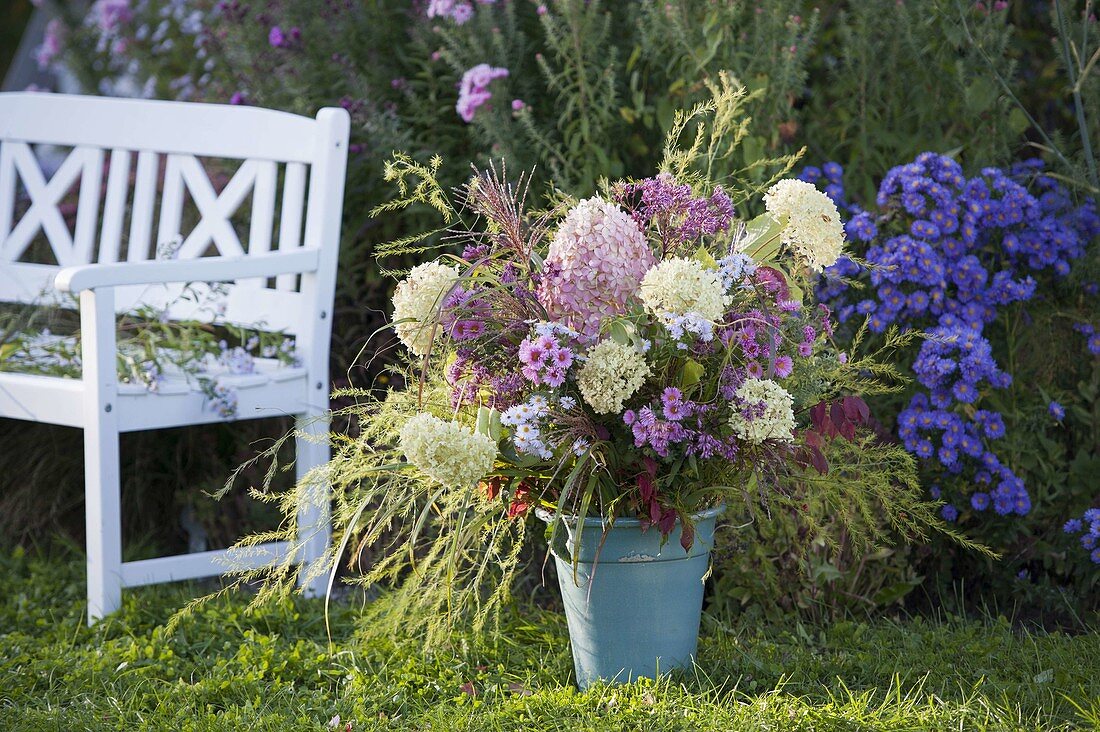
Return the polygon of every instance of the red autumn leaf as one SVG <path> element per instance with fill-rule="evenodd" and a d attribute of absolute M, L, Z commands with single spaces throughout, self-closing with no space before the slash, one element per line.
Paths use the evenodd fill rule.
<path fill-rule="evenodd" d="M 827 417 L 826 412 L 826 402 L 819 402 L 811 408 L 810 415 L 812 423 L 817 430 L 822 430 Z"/>
<path fill-rule="evenodd" d="M 824 454 L 820 448 L 813 445 L 810 449 L 811 463 L 818 472 L 823 475 L 827 475 L 829 470 L 828 462 Z"/>
<path fill-rule="evenodd" d="M 680 544 L 685 551 L 690 551 L 691 548 L 694 542 L 695 534 L 694 526 L 686 520 L 686 517 L 682 514 L 680 514 L 681 526 L 681 533 Z"/>
<path fill-rule="evenodd" d="M 472 697 L 477 697 L 477 692 L 472 682 L 468 681 L 460 686 L 460 691 Z"/>
<path fill-rule="evenodd" d="M 848 396 L 843 399 L 843 405 L 844 411 L 848 418 L 853 421 L 862 424 L 868 421 L 870 414 L 868 406 L 864 400 L 858 396 Z"/>
<path fill-rule="evenodd" d="M 839 433 L 843 428 L 843 424 L 847 421 L 845 417 L 844 410 L 839 402 L 835 402 L 830 405 L 829 416 L 834 427 Z"/>
<path fill-rule="evenodd" d="M 656 487 L 653 478 L 647 473 L 642 473 L 638 474 L 637 481 L 642 503 L 649 503 L 654 500 L 656 493 Z"/>
<path fill-rule="evenodd" d="M 666 509 L 661 516 L 659 524 L 659 529 L 663 535 L 667 536 L 675 526 L 677 515 L 676 511 L 672 509 Z"/>

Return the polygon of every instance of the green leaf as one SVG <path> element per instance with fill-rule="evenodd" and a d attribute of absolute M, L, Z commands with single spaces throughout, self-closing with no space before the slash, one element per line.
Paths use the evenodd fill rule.
<path fill-rule="evenodd" d="M 709 251 L 704 246 L 700 246 L 695 255 L 695 258 L 703 264 L 706 268 L 713 269 L 717 269 L 718 265 L 716 261 Z"/>
<path fill-rule="evenodd" d="M 625 323 L 620 320 L 613 320 L 609 327 L 609 336 L 616 342 L 622 345 L 629 346 L 633 344 L 632 336 Z"/>
<path fill-rule="evenodd" d="M 746 235 L 741 244 L 741 250 L 761 265 L 773 261 L 778 254 L 781 246 L 781 235 L 787 223 L 786 216 L 777 219 L 769 214 L 765 213 L 749 221 L 746 226 Z"/>
<path fill-rule="evenodd" d="M 499 442 L 501 435 L 501 422 L 499 412 L 494 408 L 488 408 L 483 406 L 478 408 L 477 417 L 477 433 L 485 435 L 489 437 L 495 442 Z"/>
<path fill-rule="evenodd" d="M 685 363 L 681 370 L 680 379 L 681 388 L 685 389 L 694 385 L 700 381 L 705 372 L 704 366 L 693 360 L 688 359 Z"/>

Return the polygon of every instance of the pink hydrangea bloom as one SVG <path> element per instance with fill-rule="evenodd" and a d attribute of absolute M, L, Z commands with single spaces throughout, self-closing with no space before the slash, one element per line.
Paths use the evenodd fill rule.
<path fill-rule="evenodd" d="M 599 198 L 590 198 L 581 202 L 568 214 L 555 235 L 549 249 L 544 276 L 538 294 L 540 301 L 553 318 L 590 337 L 597 335 L 602 319 L 625 312 L 629 302 L 635 298 L 643 276 L 657 262 L 636 222 L 618 206 Z"/>

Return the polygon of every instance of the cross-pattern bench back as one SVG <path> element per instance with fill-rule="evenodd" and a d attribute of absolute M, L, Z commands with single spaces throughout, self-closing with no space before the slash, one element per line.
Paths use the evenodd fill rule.
<path fill-rule="evenodd" d="M 323 110 L 316 119 L 256 108 L 38 94 L 0 94 L 0 299 L 5 302 L 38 303 L 61 267 L 94 263 L 136 262 L 168 256 L 184 259 L 212 256 L 236 257 L 308 247 L 322 250 L 317 275 L 281 275 L 271 280 L 244 280 L 230 286 L 221 313 L 178 298 L 181 285 L 120 288 L 115 300 L 120 311 L 142 304 L 171 307 L 170 317 L 253 324 L 262 321 L 272 328 L 298 333 L 316 317 L 316 308 L 332 299 L 339 223 L 327 194 L 344 167 L 330 163 L 346 154 L 337 148 L 348 119 L 336 110 Z M 49 177 L 36 154 L 44 146 L 66 157 Z"/>

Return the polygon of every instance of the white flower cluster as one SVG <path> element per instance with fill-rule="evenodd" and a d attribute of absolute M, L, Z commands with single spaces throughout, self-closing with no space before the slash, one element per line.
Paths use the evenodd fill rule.
<path fill-rule="evenodd" d="M 422 356 L 428 353 L 434 339 L 443 329 L 437 326 L 438 316 L 442 303 L 458 277 L 458 269 L 433 262 L 428 262 L 415 267 L 406 278 L 399 283 L 393 297 L 394 312 L 393 319 L 398 337 L 405 346 L 417 356 Z"/>
<path fill-rule="evenodd" d="M 474 432 L 455 421 L 445 421 L 430 414 L 422 413 L 408 420 L 400 431 L 400 448 L 408 461 L 422 472 L 443 485 L 458 487 L 472 485 L 492 469 L 497 453 L 496 443 L 487 436 Z"/>
<path fill-rule="evenodd" d="M 577 375 L 577 384 L 585 401 L 599 414 L 619 413 L 622 409 L 624 402 L 637 392 L 651 371 L 643 355 L 634 348 L 611 339 L 602 340 L 588 352 L 586 363 Z"/>
<path fill-rule="evenodd" d="M 837 207 L 830 198 L 810 183 L 793 179 L 784 179 L 773 185 L 763 197 L 768 213 L 777 218 L 785 216 L 789 219 L 781 235 L 782 243 L 791 247 L 813 270 L 820 272 L 837 261 L 844 247 L 844 230 Z"/>
<path fill-rule="evenodd" d="M 739 438 L 755 444 L 760 444 L 769 439 L 787 442 L 792 441 L 795 424 L 793 410 L 793 398 L 789 392 L 773 380 L 749 378 L 736 390 L 730 422 L 731 427 Z"/>
<path fill-rule="evenodd" d="M 757 266 L 751 257 L 739 252 L 735 252 L 717 261 L 719 277 L 724 288 L 728 291 L 741 283 L 744 278 L 752 275 L 756 271 Z"/>
<path fill-rule="evenodd" d="M 732 300 L 726 292 L 717 270 L 705 268 L 698 260 L 675 257 L 663 261 L 648 270 L 641 282 L 640 296 L 646 311 L 654 315 L 683 315 L 690 312 L 710 321 L 720 321 Z"/>
<path fill-rule="evenodd" d="M 659 314 L 658 317 L 667 330 L 670 336 L 676 343 L 678 349 L 686 350 L 689 344 L 684 336 L 692 336 L 699 341 L 706 342 L 713 340 L 713 323 L 697 313 L 690 312 L 682 315 L 669 313 Z"/>
<path fill-rule="evenodd" d="M 549 414 L 549 403 L 545 397 L 537 393 L 526 402 L 512 406 L 501 415 L 501 423 L 512 430 L 511 440 L 518 453 L 536 455 L 546 461 L 554 456 L 543 438 L 541 420 Z"/>

